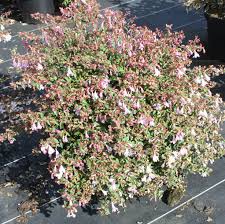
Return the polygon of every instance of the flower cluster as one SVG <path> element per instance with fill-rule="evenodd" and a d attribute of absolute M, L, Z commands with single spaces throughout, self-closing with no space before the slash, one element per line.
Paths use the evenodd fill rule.
<path fill-rule="evenodd" d="M 209 89 L 212 85 L 209 76 L 217 74 L 222 71 L 213 67 L 191 67 L 191 58 L 196 57 L 203 48 L 197 38 L 187 44 L 183 44 L 184 36 L 183 32 L 172 32 L 168 25 L 164 33 L 158 30 L 154 32 L 145 27 L 139 27 L 132 23 L 128 23 L 122 13 L 117 11 L 105 10 L 100 13 L 99 7 L 95 0 L 75 0 L 70 6 L 61 10 L 62 16 L 54 17 L 50 16 L 46 17 L 35 15 L 51 26 L 42 30 L 42 35 L 28 34 L 22 34 L 24 45 L 27 49 L 27 55 L 14 54 L 14 66 L 22 72 L 22 78 L 16 84 L 17 88 L 32 88 L 39 93 L 40 97 L 35 100 L 37 110 L 21 114 L 22 120 L 30 131 L 38 131 L 45 134 L 40 144 L 41 151 L 50 157 L 49 171 L 56 182 L 64 186 L 63 194 L 69 217 L 75 217 L 78 206 L 84 206 L 91 202 L 93 195 L 97 197 L 101 205 L 101 211 L 105 214 L 119 211 L 118 206 L 125 206 L 126 200 L 138 196 L 161 197 L 163 184 L 170 188 L 183 185 L 186 174 L 193 173 L 208 174 L 210 170 L 207 165 L 224 154 L 224 140 L 218 132 L 224 115 L 220 109 L 221 100 L 218 95 L 212 96 Z"/>
<path fill-rule="evenodd" d="M 5 26 L 9 25 L 11 23 L 10 20 L 7 19 L 7 18 L 10 14 L 10 12 L 6 12 L 8 13 L 2 13 L 0 17 L 0 43 L 1 41 L 6 42 L 10 41 L 12 37 L 11 38 L 11 34 L 7 31 L 6 32 Z"/>

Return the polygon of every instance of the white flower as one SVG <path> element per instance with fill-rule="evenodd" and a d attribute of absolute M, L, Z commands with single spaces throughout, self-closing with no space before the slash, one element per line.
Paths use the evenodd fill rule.
<path fill-rule="evenodd" d="M 187 148 L 183 147 L 182 147 L 179 152 L 180 155 L 183 156 L 187 155 L 188 153 L 188 152 Z"/>
<path fill-rule="evenodd" d="M 155 68 L 155 76 L 158 76 L 156 77 L 160 76 L 161 73 L 159 69 Z"/>
<path fill-rule="evenodd" d="M 205 74 L 204 77 L 207 82 L 211 81 L 210 80 L 210 76 L 209 76 Z M 210 93 L 211 93 L 211 92 L 210 91 Z"/>
<path fill-rule="evenodd" d="M 111 203 L 112 209 L 113 214 L 114 212 L 119 213 L 119 209 L 115 206 L 113 202 Z"/>
<path fill-rule="evenodd" d="M 71 69 L 70 66 L 67 71 L 67 75 L 68 77 L 74 75 L 74 74 Z"/>
<path fill-rule="evenodd" d="M 164 104 L 164 106 L 168 108 L 171 106 L 171 102 L 170 101 L 166 101 L 162 103 Z"/>
<path fill-rule="evenodd" d="M 176 108 L 176 114 L 181 115 L 185 114 L 184 113 L 184 109 L 183 106 L 180 110 L 180 108 Z"/>
<path fill-rule="evenodd" d="M 129 92 L 125 89 L 125 90 L 122 91 L 122 96 L 125 97 L 130 97 L 131 96 Z"/>
<path fill-rule="evenodd" d="M 147 175 L 144 175 L 141 180 L 143 181 L 141 182 L 147 182 Z"/>
<path fill-rule="evenodd" d="M 196 133 L 193 127 L 191 130 L 191 134 L 192 136 L 196 136 Z"/>
<path fill-rule="evenodd" d="M 44 90 L 45 89 L 43 85 L 41 84 L 40 83 L 39 90 Z"/>
<path fill-rule="evenodd" d="M 81 0 L 82 3 L 88 6 L 87 2 L 85 0 Z"/>
<path fill-rule="evenodd" d="M 209 173 L 205 172 L 200 175 L 203 177 L 207 177 L 209 175 L 207 174 Z"/>
<path fill-rule="evenodd" d="M 9 34 L 5 34 L 4 36 L 3 34 L 4 42 L 9 42 L 11 40 L 12 36 Z"/>
<path fill-rule="evenodd" d="M 180 78 L 185 74 L 186 70 L 185 66 L 184 68 L 178 69 L 177 72 L 177 77 Z"/>
<path fill-rule="evenodd" d="M 107 150 L 110 154 L 113 150 L 112 147 L 111 147 L 107 145 L 106 146 Z"/>
<path fill-rule="evenodd" d="M 59 158 L 60 154 L 56 148 L 55 153 L 55 157 L 58 158 Z"/>
<path fill-rule="evenodd" d="M 103 195 L 106 196 L 108 193 L 108 191 L 102 190 Z"/>
<path fill-rule="evenodd" d="M 118 105 L 122 110 L 123 110 L 125 115 L 128 114 L 132 113 L 131 112 L 127 107 L 125 103 L 120 101 L 119 100 Z"/>
<path fill-rule="evenodd" d="M 50 157 L 55 153 L 55 151 L 49 144 L 47 150 Z"/>
<path fill-rule="evenodd" d="M 92 99 L 95 100 L 97 100 L 99 97 L 96 91 L 95 92 L 90 95 L 92 95 Z"/>
<path fill-rule="evenodd" d="M 206 110 L 201 111 L 203 110 L 199 111 L 198 115 L 201 117 L 206 118 L 208 118 L 208 114 Z"/>
<path fill-rule="evenodd" d="M 195 50 L 194 53 L 193 58 L 199 58 L 200 56 Z"/>
<path fill-rule="evenodd" d="M 143 181 L 141 182 L 146 182 L 147 183 L 152 181 L 155 177 L 156 176 L 152 173 L 150 174 L 144 175 L 141 180 Z"/>
<path fill-rule="evenodd" d="M 55 176 L 59 179 L 61 179 L 63 175 L 65 172 L 65 168 L 61 165 L 59 169 L 58 168 L 58 173 L 55 174 Z"/>
<path fill-rule="evenodd" d="M 38 63 L 38 65 L 36 67 L 37 70 L 39 71 L 43 70 L 43 68 L 42 64 Z"/>
<path fill-rule="evenodd" d="M 155 153 L 154 153 L 152 158 L 153 160 L 153 162 L 158 162 L 159 160 L 159 156 Z"/>
<path fill-rule="evenodd" d="M 128 149 L 126 149 L 124 153 L 124 156 L 127 157 L 132 156 L 134 154 Z"/>
<path fill-rule="evenodd" d="M 208 81 L 207 82 L 208 78 L 211 78 L 207 76 L 205 79 L 202 77 L 196 77 L 195 80 L 196 83 L 204 87 L 205 86 L 207 85 Z"/>
<path fill-rule="evenodd" d="M 68 210 L 67 217 L 70 218 L 71 217 L 72 218 L 76 218 L 76 215 L 77 209 L 73 208 L 73 209 Z"/>
<path fill-rule="evenodd" d="M 144 165 L 140 166 L 139 170 L 140 168 L 140 173 L 144 173 L 145 171 L 145 167 L 143 166 Z"/>
<path fill-rule="evenodd" d="M 183 141 L 185 135 L 182 131 L 178 131 L 176 135 L 177 136 L 174 136 L 172 141 L 171 142 L 171 143 L 176 144 L 177 141 Z"/>
<path fill-rule="evenodd" d="M 146 168 L 146 173 L 148 174 L 152 174 L 153 170 L 152 171 L 151 165 L 148 165 Z"/>
<path fill-rule="evenodd" d="M 37 129 L 42 129 L 42 127 L 40 123 L 41 122 L 37 122 Z"/>
<path fill-rule="evenodd" d="M 161 104 L 158 103 L 153 105 L 154 109 L 159 110 L 163 109 L 162 108 Z"/>
<path fill-rule="evenodd" d="M 43 154 L 47 154 L 48 151 L 47 150 L 48 146 L 47 148 L 47 145 L 42 145 L 41 148 L 41 150 Z"/>
<path fill-rule="evenodd" d="M 4 31 L 5 29 L 5 28 L 1 23 L 0 25 L 0 31 Z"/>
<path fill-rule="evenodd" d="M 167 164 L 169 168 L 172 168 L 174 164 L 176 161 L 176 159 L 174 155 L 170 155 L 168 159 Z"/>
<path fill-rule="evenodd" d="M 137 190 L 135 186 L 131 186 L 133 187 L 129 187 L 128 190 L 128 191 L 133 193 L 133 194 L 137 193 Z"/>
<path fill-rule="evenodd" d="M 111 188 L 112 190 L 116 190 L 117 188 L 117 186 L 115 180 L 111 177 L 109 180 L 109 181 L 111 184 Z"/>
<path fill-rule="evenodd" d="M 62 139 L 64 143 L 67 143 L 68 141 L 68 139 L 66 135 L 65 136 L 64 135 Z"/>
<path fill-rule="evenodd" d="M 34 131 L 38 131 L 36 130 L 42 129 L 42 127 L 40 123 L 38 121 L 36 125 L 36 122 L 33 122 L 32 127 L 31 125 L 31 130 Z"/>

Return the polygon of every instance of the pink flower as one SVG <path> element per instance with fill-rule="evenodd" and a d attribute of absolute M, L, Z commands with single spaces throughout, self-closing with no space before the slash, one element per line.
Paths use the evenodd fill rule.
<path fill-rule="evenodd" d="M 107 120 L 107 116 L 105 115 L 98 115 L 97 118 L 98 121 L 104 124 Z"/>
<path fill-rule="evenodd" d="M 182 131 L 178 131 L 176 135 L 171 142 L 171 143 L 176 144 L 176 142 L 181 141 L 183 140 L 185 135 Z"/>
<path fill-rule="evenodd" d="M 26 60 L 13 59 L 13 65 L 15 68 L 24 69 L 28 67 L 29 65 L 28 61 Z"/>
<path fill-rule="evenodd" d="M 142 50 L 144 49 L 144 45 L 141 43 L 140 42 L 139 49 Z"/>
<path fill-rule="evenodd" d="M 75 167 L 81 170 L 83 170 L 84 166 L 84 164 L 81 160 L 77 162 L 74 164 Z"/>
<path fill-rule="evenodd" d="M 133 108 L 136 109 L 140 109 L 141 106 L 139 101 L 138 101 L 134 103 Z"/>
<path fill-rule="evenodd" d="M 15 142 L 15 139 L 9 139 L 9 143 L 12 144 Z"/>
<path fill-rule="evenodd" d="M 154 126 L 155 125 L 154 120 L 151 116 L 149 116 L 141 115 L 141 116 L 138 121 L 139 124 L 141 124 L 145 126 Z"/>
<path fill-rule="evenodd" d="M 58 34 L 56 35 L 61 34 L 59 35 L 64 35 L 64 31 L 63 31 L 62 27 L 58 26 L 53 26 L 54 31 Z"/>
<path fill-rule="evenodd" d="M 111 81 L 107 78 L 103 79 L 102 79 L 99 84 L 100 88 L 105 89 L 107 88 L 110 82 Z"/>
<path fill-rule="evenodd" d="M 50 158 L 51 156 L 52 158 L 52 156 L 56 151 L 48 144 L 44 145 L 42 145 L 41 148 L 42 153 L 44 154 L 48 154 Z"/>
<path fill-rule="evenodd" d="M 125 115 L 128 114 L 132 113 L 131 112 L 127 107 L 125 103 L 120 101 L 119 100 L 118 105 L 122 110 L 123 110 Z"/>

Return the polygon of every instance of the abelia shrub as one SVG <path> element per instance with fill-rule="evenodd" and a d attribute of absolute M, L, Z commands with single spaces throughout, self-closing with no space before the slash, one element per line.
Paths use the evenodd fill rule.
<path fill-rule="evenodd" d="M 172 32 L 169 25 L 164 32 L 157 30 L 153 32 L 146 27 L 139 27 L 132 23 L 127 22 L 123 14 L 118 11 L 105 10 L 100 13 L 99 7 L 95 0 L 76 0 L 68 7 L 61 10 L 62 15 L 57 17 L 36 15 L 36 17 L 47 23 L 49 27 L 43 29 L 40 36 L 24 33 L 22 37 L 24 45 L 27 49 L 27 55 L 14 54 L 13 65 L 22 72 L 21 79 L 14 86 L 18 88 L 31 88 L 40 94 L 33 100 L 36 110 L 20 113 L 22 128 L 30 132 L 37 131 L 44 134 L 40 144 L 40 151 L 50 157 L 49 169 L 54 180 L 63 186 L 62 196 L 65 200 L 65 206 L 68 210 L 68 216 L 75 217 L 78 207 L 88 205 L 93 198 L 97 198 L 100 204 L 99 210 L 106 215 L 112 212 L 119 212 L 119 206 L 124 207 L 127 200 L 136 197 L 147 195 L 151 198 L 159 198 L 162 194 L 162 187 L 166 186 L 171 189 L 185 186 L 185 176 L 189 173 L 196 173 L 206 176 L 211 172 L 209 165 L 224 154 L 224 140 L 219 133 L 220 124 L 223 120 L 224 114 L 220 108 L 222 102 L 219 96 L 211 94 L 210 89 L 213 85 L 210 81 L 210 76 L 218 74 L 224 69 L 211 67 L 191 66 L 192 57 L 198 57 L 203 48 L 197 38 L 187 44 L 183 43 L 184 37 L 183 32 Z M 2 138 L 12 139 L 12 134 L 8 131 Z"/>

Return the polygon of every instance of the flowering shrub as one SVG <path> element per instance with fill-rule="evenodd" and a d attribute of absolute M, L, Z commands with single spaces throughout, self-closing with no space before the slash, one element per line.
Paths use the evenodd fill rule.
<path fill-rule="evenodd" d="M 8 15 L 9 17 L 10 12 L 6 12 L 8 13 L 2 13 L 0 16 L 0 42 L 2 41 L 7 42 L 11 40 L 11 36 L 9 32 L 5 30 L 5 26 L 9 25 L 11 23 L 10 20 L 7 19 Z"/>
<path fill-rule="evenodd" d="M 204 8 L 205 12 L 214 17 L 221 18 L 225 18 L 225 0 L 191 0 L 185 0 L 184 2 L 186 6 L 197 9 Z"/>
<path fill-rule="evenodd" d="M 41 37 L 34 34 L 22 34 L 23 42 L 27 49 L 27 55 L 14 54 L 13 65 L 22 72 L 22 79 L 16 83 L 15 88 L 32 88 L 41 94 L 33 102 L 36 106 L 36 110 L 21 113 L 22 123 L 27 131 L 38 131 L 46 134 L 40 145 L 40 150 L 51 158 L 49 169 L 56 182 L 65 186 L 62 194 L 65 200 L 65 206 L 68 210 L 68 216 L 75 216 L 78 206 L 86 206 L 95 195 L 101 204 L 100 211 L 105 214 L 119 211 L 118 206 L 125 206 L 126 199 L 146 195 L 156 198 L 162 196 L 162 186 L 166 184 L 167 188 L 182 187 L 187 173 L 198 173 L 205 177 L 211 171 L 207 165 L 224 154 L 224 141 L 218 132 L 222 120 L 224 116 L 220 109 L 221 100 L 218 95 L 213 96 L 208 89 L 212 86 L 209 75 L 218 74 L 221 70 L 211 67 L 191 67 L 191 57 L 199 57 L 198 53 L 203 50 L 197 38 L 186 45 L 183 42 L 184 36 L 182 32 L 172 32 L 171 27 L 167 26 L 166 31 L 162 32 L 158 30 L 154 32 L 145 27 L 138 27 L 132 23 L 127 23 L 123 14 L 115 11 L 105 10 L 101 13 L 95 0 L 88 0 L 88 4 L 82 0 L 77 0 L 68 7 L 61 10 L 62 16 L 57 17 L 36 15 L 36 17 L 49 24 L 49 28 L 43 29 Z M 11 140 L 13 132 L 8 132 L 1 137 Z M 64 25 L 70 23 L 69 27 Z"/>

